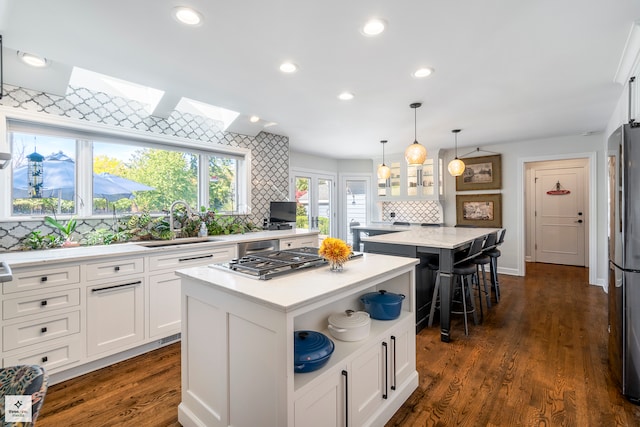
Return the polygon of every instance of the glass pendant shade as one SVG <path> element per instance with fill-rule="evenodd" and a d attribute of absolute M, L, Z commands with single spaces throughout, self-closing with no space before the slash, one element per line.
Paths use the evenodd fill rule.
<path fill-rule="evenodd" d="M 464 173 L 465 167 L 465 166 L 464 162 L 456 157 L 455 159 L 451 161 L 448 165 L 448 170 L 451 175 L 455 177 L 460 176 Z"/>
<path fill-rule="evenodd" d="M 417 118 L 416 114 L 417 108 L 421 107 L 421 103 L 413 103 L 409 105 L 414 111 L 414 142 L 410 145 L 409 145 L 405 151 L 405 158 L 408 165 L 423 165 L 427 157 L 427 151 L 425 147 L 418 143 L 417 138 Z"/>
<path fill-rule="evenodd" d="M 385 180 L 389 178 L 391 174 L 390 168 L 383 163 L 383 164 L 378 167 L 377 171 L 377 175 L 379 179 L 385 179 Z"/>
<path fill-rule="evenodd" d="M 458 158 L 457 153 L 457 136 L 461 129 L 455 129 L 451 131 L 455 136 L 455 157 L 448 165 L 448 170 L 450 174 L 455 177 L 460 176 L 464 173 L 466 167 L 464 162 Z"/>
<path fill-rule="evenodd" d="M 383 149 L 383 153 L 382 164 L 378 167 L 377 171 L 377 175 L 379 179 L 385 179 L 385 180 L 389 178 L 391 174 L 390 168 L 385 164 L 384 153 L 384 148 L 385 144 L 389 141 L 385 140 L 381 140 L 380 142 L 382 145 Z"/>
<path fill-rule="evenodd" d="M 408 165 L 422 165 L 425 161 L 427 157 L 427 152 L 426 148 L 417 142 L 410 144 L 405 151 L 405 158 Z"/>

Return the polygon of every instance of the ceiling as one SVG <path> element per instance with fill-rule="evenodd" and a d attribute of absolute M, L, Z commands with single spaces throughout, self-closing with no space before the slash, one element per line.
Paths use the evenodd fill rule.
<path fill-rule="evenodd" d="M 526 2 L 509 0 L 347 0 L 304 1 L 298 0 L 135 0 L 88 1 L 84 0 L 0 0 L 0 30 L 5 46 L 5 83 L 63 94 L 73 65 L 166 91 L 165 104 L 172 105 L 183 96 L 240 112 L 236 127 L 249 130 L 270 121 L 278 123 L 267 131 L 288 136 L 292 150 L 342 159 L 381 156 L 381 139 L 387 139 L 386 153 L 402 152 L 414 139 L 414 111 L 408 105 L 418 101 L 424 105 L 416 111 L 417 139 L 428 148 L 453 148 L 452 128 L 461 128 L 459 147 L 466 147 L 603 131 L 624 88 L 613 80 L 633 22 L 640 17 L 640 3 L 636 0 L 539 0 Z M 192 6 L 205 17 L 198 27 L 183 26 L 171 16 L 174 6 Z M 29 69 L 13 59 L 17 50 L 44 56 L 52 63 L 45 69 Z M 363 37 L 359 28 L 372 16 L 386 20 L 388 29 L 377 37 Z M 284 60 L 296 62 L 300 71 L 285 75 L 277 69 Z M 432 67 L 435 71 L 429 78 L 417 79 L 410 75 L 418 67 Z M 336 96 L 345 89 L 356 94 L 352 101 L 341 101 Z M 257 126 L 245 123 L 252 114 L 262 118 Z"/>

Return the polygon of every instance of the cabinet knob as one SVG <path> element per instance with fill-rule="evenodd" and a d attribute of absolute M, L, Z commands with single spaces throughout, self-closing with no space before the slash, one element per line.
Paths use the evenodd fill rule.
<path fill-rule="evenodd" d="M 115 266 L 114 269 L 116 272 L 120 271 L 120 267 L 119 266 Z"/>
<path fill-rule="evenodd" d="M 41 329 L 41 333 L 46 333 L 47 331 L 47 327 L 42 327 Z"/>
<path fill-rule="evenodd" d="M 41 358 L 42 362 L 42 363 L 46 363 L 48 361 L 48 357 L 46 356 L 44 356 Z"/>
<path fill-rule="evenodd" d="M 41 306 L 46 306 L 48 304 L 47 300 L 43 300 L 42 302 L 41 300 Z"/>
<path fill-rule="evenodd" d="M 41 277 L 40 281 L 42 282 L 46 282 L 48 280 L 47 276 L 42 276 L 44 277 Z"/>

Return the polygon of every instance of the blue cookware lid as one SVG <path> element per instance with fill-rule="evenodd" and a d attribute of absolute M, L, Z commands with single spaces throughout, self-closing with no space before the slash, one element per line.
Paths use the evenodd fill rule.
<path fill-rule="evenodd" d="M 385 290 L 380 290 L 377 292 L 368 293 L 362 296 L 361 300 L 366 303 L 383 304 L 396 304 L 402 301 L 405 297 L 404 295 L 392 293 Z"/>
<path fill-rule="evenodd" d="M 306 330 L 294 331 L 294 360 L 296 364 L 301 363 L 319 360 L 331 355 L 334 349 L 334 343 L 325 335 L 319 332 Z"/>

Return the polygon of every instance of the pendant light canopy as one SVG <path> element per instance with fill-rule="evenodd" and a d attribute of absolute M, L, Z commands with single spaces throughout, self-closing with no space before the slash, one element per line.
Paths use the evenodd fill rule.
<path fill-rule="evenodd" d="M 418 143 L 417 138 L 417 116 L 416 109 L 423 105 L 420 103 L 413 103 L 409 106 L 414 109 L 414 142 L 410 145 L 409 145 L 405 151 L 405 158 L 409 166 L 410 165 L 422 165 L 425 161 L 427 157 L 427 151 L 425 147 Z"/>
<path fill-rule="evenodd" d="M 448 170 L 451 175 L 455 177 L 460 176 L 464 173 L 466 167 L 464 162 L 458 158 L 457 153 L 457 136 L 461 129 L 455 129 L 451 131 L 455 136 L 455 157 L 448 165 Z"/>
<path fill-rule="evenodd" d="M 385 180 L 389 178 L 391 174 L 390 168 L 385 164 L 384 155 L 384 145 L 389 141 L 385 140 L 381 140 L 380 143 L 382 144 L 383 148 L 383 157 L 382 164 L 378 167 L 377 171 L 377 175 L 379 179 L 385 179 Z"/>

